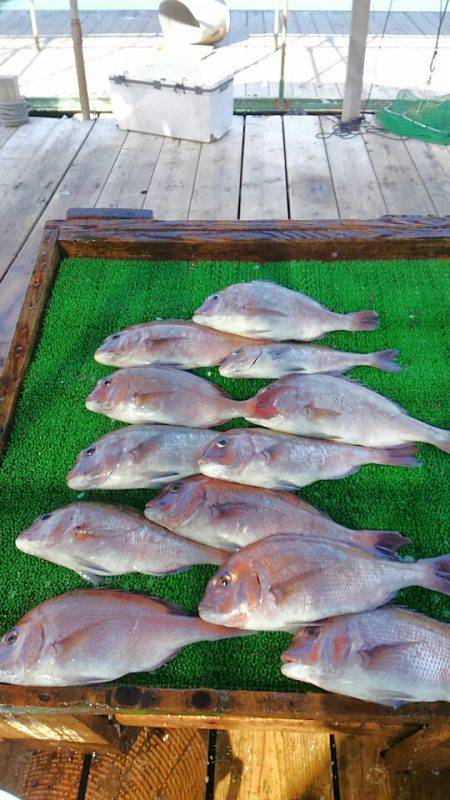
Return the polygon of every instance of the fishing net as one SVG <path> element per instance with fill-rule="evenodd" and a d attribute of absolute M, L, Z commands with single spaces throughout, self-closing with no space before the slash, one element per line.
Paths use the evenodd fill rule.
<path fill-rule="evenodd" d="M 401 90 L 395 100 L 379 112 L 379 121 L 383 127 L 396 134 L 445 145 L 450 144 L 450 95 L 437 97 L 433 96 L 421 97 L 408 90 Z"/>

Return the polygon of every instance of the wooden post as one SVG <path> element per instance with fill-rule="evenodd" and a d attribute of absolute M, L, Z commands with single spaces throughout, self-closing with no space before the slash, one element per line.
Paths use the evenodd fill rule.
<path fill-rule="evenodd" d="M 39 35 L 37 25 L 36 17 L 34 0 L 28 0 L 28 5 L 29 9 L 30 17 L 32 32 L 36 48 L 39 52 L 41 49 Z"/>
<path fill-rule="evenodd" d="M 370 10 L 370 0 L 353 0 L 352 8 L 349 47 L 348 52 L 346 78 L 341 119 L 343 123 L 347 123 L 358 118 L 361 112 L 361 105 L 365 54 Z"/>
<path fill-rule="evenodd" d="M 90 113 L 89 100 L 86 79 L 82 42 L 82 32 L 79 17 L 78 4 L 78 0 L 70 0 L 71 18 L 71 29 L 76 68 L 81 111 L 83 120 L 90 120 Z"/>
<path fill-rule="evenodd" d="M 285 84 L 285 65 L 286 49 L 287 31 L 288 9 L 288 0 L 284 0 L 284 4 L 281 21 L 282 40 L 281 47 L 281 57 L 280 72 L 279 89 L 278 104 L 280 110 L 283 106 L 284 102 Z"/>
<path fill-rule="evenodd" d="M 429 770 L 447 770 L 450 766 L 450 733 L 448 725 L 442 725 L 438 723 L 429 723 L 413 734 L 408 736 L 384 751 L 383 755 L 385 764 L 388 769 L 394 772 L 422 769 Z"/>

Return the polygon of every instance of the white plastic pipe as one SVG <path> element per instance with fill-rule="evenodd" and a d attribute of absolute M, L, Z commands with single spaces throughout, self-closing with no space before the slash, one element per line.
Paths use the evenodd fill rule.
<path fill-rule="evenodd" d="M 364 65 L 370 10 L 370 0 L 353 0 L 352 8 L 349 46 L 347 60 L 347 68 L 342 113 L 341 120 L 345 123 L 356 119 L 360 116 L 361 110 Z"/>

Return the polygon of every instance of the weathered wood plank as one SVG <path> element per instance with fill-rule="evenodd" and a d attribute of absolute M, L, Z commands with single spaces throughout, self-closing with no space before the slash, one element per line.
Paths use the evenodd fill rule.
<path fill-rule="evenodd" d="M 389 212 L 399 214 L 435 214 L 435 209 L 424 184 L 402 140 L 364 134 L 364 138 L 378 182 Z"/>
<path fill-rule="evenodd" d="M 387 769 L 382 753 L 388 745 L 387 739 L 380 736 L 348 736 L 337 734 L 335 738 L 337 767 L 338 771 L 340 800 L 359 800 L 363 797 L 367 800 L 432 800 L 447 800 L 450 789 L 450 772 L 442 773 L 417 771 L 395 774 Z"/>
<path fill-rule="evenodd" d="M 376 176 L 362 136 L 346 139 L 331 135 L 334 123 L 328 117 L 323 117 L 321 121 L 322 132 L 329 137 L 325 139 L 325 144 L 339 213 L 342 218 L 366 219 L 380 217 L 388 211 L 380 190 Z"/>
<path fill-rule="evenodd" d="M 52 745 L 56 748 L 61 743 L 85 752 L 97 749 L 109 752 L 119 752 L 119 742 L 117 729 L 102 717 L 86 716 L 82 717 L 68 714 L 47 714 L 16 715 L 11 714 L 6 717 L 0 715 L 0 739 L 21 740 L 27 741 L 28 746 L 32 747 L 34 743 L 41 742 Z"/>
<path fill-rule="evenodd" d="M 214 800 L 296 800 L 296 798 L 322 798 L 322 800 L 332 800 L 333 793 L 329 736 L 325 734 L 312 734 L 264 731 L 252 732 L 233 731 L 227 732 L 219 732 L 217 736 L 214 788 Z"/>
<path fill-rule="evenodd" d="M 200 152 L 200 143 L 166 138 L 163 143 L 143 206 L 152 210 L 156 219 L 186 219 L 188 216 Z"/>
<path fill-rule="evenodd" d="M 80 753 L 49 753 L 40 751 L 24 749 L 19 742 L 0 742 L 0 786 L 23 800 L 78 800 L 79 794 L 79 788 L 84 756 Z"/>
<path fill-rule="evenodd" d="M 198 165 L 189 213 L 189 218 L 203 220 L 212 219 L 234 219 L 238 216 L 243 132 L 243 118 L 235 116 L 231 130 L 217 142 L 209 144 L 202 145 Z"/>
<path fill-rule="evenodd" d="M 100 206 L 139 208 L 142 206 L 152 178 L 161 148 L 163 144 L 164 138 L 141 133 L 129 132 L 126 138 L 96 204 Z"/>
<path fill-rule="evenodd" d="M 425 726 L 415 733 L 406 737 L 383 752 L 384 762 L 389 770 L 396 772 L 424 769 L 440 771 L 450 768 L 450 732 L 449 727 L 436 724 L 431 724 Z"/>
<path fill-rule="evenodd" d="M 405 141 L 405 146 L 439 214 L 450 214 L 450 148 L 439 145 L 412 139 Z"/>
<path fill-rule="evenodd" d="M 0 297 L 0 370 L 10 344 L 36 257 L 44 224 L 48 219 L 63 218 L 68 208 L 74 204 L 94 207 L 125 139 L 126 133 L 118 129 L 114 121 L 109 116 L 98 119 L 47 207 L 8 271 L 1 284 Z"/>
<path fill-rule="evenodd" d="M 285 219 L 288 215 L 282 122 L 279 116 L 255 117 L 249 116 L 246 121 L 243 157 L 240 218 L 244 220 L 259 219 Z"/>
<path fill-rule="evenodd" d="M 34 120 L 18 129 L 14 137 L 10 138 L 0 150 L 0 189 L 3 196 L 2 216 L 0 222 L 0 236 L 2 243 L 0 262 L 0 278 L 5 273 L 51 198 L 55 189 L 89 132 L 92 122 L 80 123 L 72 119 L 55 120 L 42 118 Z"/>
<path fill-rule="evenodd" d="M 208 732 L 181 728 L 176 730 L 172 729 L 166 731 L 146 729 L 140 732 L 126 755 L 115 757 L 100 755 L 93 756 L 84 800 L 135 800 L 142 797 L 151 800 L 204 800 L 205 794 L 208 751 Z"/>
<path fill-rule="evenodd" d="M 302 219 L 337 218 L 339 214 L 331 174 L 324 142 L 321 136 L 320 118 L 313 116 L 287 116 L 284 120 L 286 155 L 286 163 L 291 219 Z"/>

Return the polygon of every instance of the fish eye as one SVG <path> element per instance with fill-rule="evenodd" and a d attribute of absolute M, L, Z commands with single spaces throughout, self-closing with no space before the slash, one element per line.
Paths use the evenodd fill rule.
<path fill-rule="evenodd" d="M 219 584 L 221 588 L 225 588 L 230 584 L 231 580 L 231 576 L 229 574 L 225 574 L 219 579 Z"/>
<path fill-rule="evenodd" d="M 89 456 L 93 455 L 96 451 L 95 445 L 86 449 L 85 452 L 86 455 Z"/>
<path fill-rule="evenodd" d="M 52 513 L 46 513 L 42 515 L 41 515 L 40 519 L 42 520 L 40 521 L 45 521 L 52 517 Z"/>
<path fill-rule="evenodd" d="M 315 637 L 319 635 L 319 628 L 317 627 L 310 627 L 306 628 L 306 633 L 308 636 Z"/>
<path fill-rule="evenodd" d="M 218 300 L 219 298 L 219 294 L 215 294 L 213 295 L 212 295 L 211 299 L 214 300 Z"/>
<path fill-rule="evenodd" d="M 181 491 L 183 487 L 183 483 L 182 482 L 178 482 L 174 484 L 173 485 L 170 490 L 171 493 L 178 493 Z"/>
<path fill-rule="evenodd" d="M 120 333 L 119 335 L 118 333 L 113 335 L 112 334 L 111 339 L 116 340 L 120 338 Z"/>
<path fill-rule="evenodd" d="M 9 645 L 14 643 L 16 640 L 18 636 L 18 631 L 14 629 L 4 635 L 3 640 L 4 643 Z"/>
<path fill-rule="evenodd" d="M 108 386 L 111 384 L 111 380 L 109 379 L 107 379 L 103 381 L 103 385 Z"/>
<path fill-rule="evenodd" d="M 229 442 L 226 438 L 222 438 L 216 442 L 216 444 L 219 448 L 223 448 L 227 446 L 229 443 Z"/>

